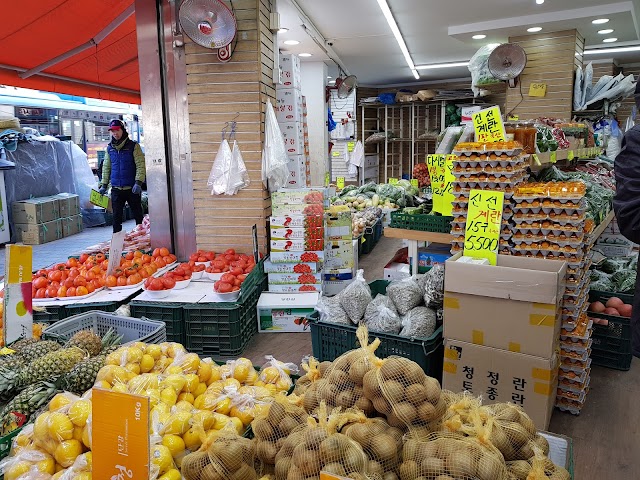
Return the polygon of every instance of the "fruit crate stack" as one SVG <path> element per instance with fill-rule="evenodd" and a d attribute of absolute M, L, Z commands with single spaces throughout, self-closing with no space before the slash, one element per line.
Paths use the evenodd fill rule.
<path fill-rule="evenodd" d="M 511 234 L 511 227 L 510 220 L 513 215 L 512 198 L 517 187 L 528 180 L 527 165 L 528 155 L 523 152 L 521 145 L 513 142 L 500 142 L 492 144 L 472 143 L 457 144 L 453 153 L 457 156 L 453 163 L 454 167 L 453 172 L 456 179 L 452 186 L 454 196 L 451 227 L 451 232 L 454 237 L 451 252 L 454 254 L 463 250 L 470 192 L 472 189 L 500 191 L 505 192 L 502 222 L 502 230 L 499 243 L 499 254 L 511 254 L 511 245 L 509 241 Z"/>
<path fill-rule="evenodd" d="M 630 317 L 632 313 L 633 295 L 597 291 L 591 290 L 589 296 L 590 305 L 588 314 L 593 323 L 593 342 L 591 356 L 594 365 L 625 371 L 630 369 L 633 355 L 631 345 L 631 321 Z"/>
<path fill-rule="evenodd" d="M 590 251 L 592 242 L 587 241 L 588 230 L 592 230 L 594 225 L 586 218 L 585 184 L 581 182 L 554 182 L 548 183 L 531 183 L 517 189 L 514 199 L 513 255 L 568 262 L 561 316 L 559 379 L 555 406 L 564 411 L 579 414 L 584 404 L 589 388 L 593 323 L 587 316 L 589 284 Z"/>

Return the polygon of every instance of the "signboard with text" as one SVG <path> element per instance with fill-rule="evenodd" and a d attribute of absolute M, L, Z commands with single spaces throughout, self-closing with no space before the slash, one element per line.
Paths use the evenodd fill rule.
<path fill-rule="evenodd" d="M 505 131 L 501 112 L 499 106 L 497 106 L 478 111 L 472 115 L 475 132 L 475 138 L 476 142 L 489 143 L 505 141 Z"/>
<path fill-rule="evenodd" d="M 479 190 L 473 189 L 470 193 L 465 235 L 464 251 L 463 256 L 488 259 L 491 265 L 496 265 L 499 246 L 504 200 L 504 192 L 488 190 Z"/>

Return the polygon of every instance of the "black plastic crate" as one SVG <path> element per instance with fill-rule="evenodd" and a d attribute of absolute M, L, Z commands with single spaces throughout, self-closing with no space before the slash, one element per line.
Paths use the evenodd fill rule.
<path fill-rule="evenodd" d="M 129 304 L 132 317 L 140 318 L 144 317 L 149 319 L 163 321 L 166 326 L 167 341 L 180 343 L 184 345 L 185 341 L 184 303 L 168 303 L 145 301 L 138 301 L 134 300 Z"/>
<path fill-rule="evenodd" d="M 419 364 L 426 374 L 441 381 L 444 351 L 442 331 L 441 326 L 429 338 L 408 338 L 397 335 L 374 332 L 370 332 L 370 338 L 378 338 L 382 341 L 375 353 L 378 357 L 399 356 L 407 358 Z M 313 356 L 320 361 L 332 361 L 344 353 L 360 346 L 356 334 L 357 326 L 327 323 L 320 321 L 316 312 L 309 317 L 309 323 L 311 328 Z M 386 288 L 390 282 L 383 280 L 378 280 L 369 284 L 374 297 L 378 294 L 386 293 Z"/>
<path fill-rule="evenodd" d="M 594 324 L 593 329 L 592 362 L 597 365 L 620 370 L 630 370 L 632 356 L 631 337 L 631 327 L 629 318 L 617 316 L 588 312 L 589 317 L 607 320 L 607 325 Z M 589 302 L 600 301 L 605 304 L 611 297 L 617 297 L 628 304 L 633 304 L 633 295 L 619 294 L 607 292 L 590 291 Z"/>
<path fill-rule="evenodd" d="M 65 314 L 65 310 L 64 306 L 48 306 L 42 307 L 46 311 L 33 311 L 33 323 L 52 323 L 62 319 L 66 318 Z"/>
<path fill-rule="evenodd" d="M 372 227 L 366 228 L 363 237 L 365 241 L 359 245 L 361 245 L 361 249 L 359 249 L 359 254 L 369 254 L 373 249 L 377 243 L 376 236 L 376 228 L 379 223 L 381 227 L 381 220 L 378 220 L 376 224 Z"/>
<path fill-rule="evenodd" d="M 73 305 L 64 305 L 64 318 L 66 318 L 83 313 L 96 310 L 111 313 L 115 312 L 123 302 L 97 302 L 93 303 Z"/>
<path fill-rule="evenodd" d="M 239 303 L 228 303 L 190 304 L 184 306 L 185 334 L 185 346 L 189 351 L 203 355 L 218 357 L 231 357 L 240 355 L 248 343 L 257 331 L 257 303 L 266 283 L 266 277 L 261 284 L 243 293 Z"/>

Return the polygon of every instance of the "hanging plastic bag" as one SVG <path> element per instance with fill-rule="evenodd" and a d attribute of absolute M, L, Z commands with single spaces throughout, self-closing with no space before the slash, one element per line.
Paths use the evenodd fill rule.
<path fill-rule="evenodd" d="M 232 159 L 230 179 L 231 183 L 226 194 L 235 195 L 240 190 L 249 186 L 250 182 L 249 176 L 240 150 L 237 141 L 234 139 L 232 151 Z"/>
<path fill-rule="evenodd" d="M 353 152 L 349 155 L 348 166 L 348 174 L 351 176 L 357 175 L 358 171 L 358 168 L 364 168 L 364 158 L 365 154 L 363 145 L 359 140 L 355 146 Z"/>
<path fill-rule="evenodd" d="M 227 193 L 232 165 L 233 159 L 232 151 L 227 140 L 223 139 L 213 164 L 213 166 L 208 179 L 207 185 L 211 187 L 211 195 L 221 195 Z"/>
<path fill-rule="evenodd" d="M 282 133 L 278 124 L 273 106 L 269 99 L 266 109 L 265 132 L 265 138 L 262 156 L 262 178 L 264 186 L 269 188 L 271 192 L 275 191 L 286 186 L 289 178 L 289 171 L 288 166 L 289 160 L 284 142 Z"/>
<path fill-rule="evenodd" d="M 470 60 L 468 67 L 472 77 L 472 89 L 476 97 L 480 95 L 483 85 L 487 85 L 499 83 L 501 82 L 494 77 L 488 67 L 489 56 L 496 47 L 487 45 L 480 48 Z"/>
<path fill-rule="evenodd" d="M 582 100 L 583 71 L 581 65 L 577 65 L 576 74 L 574 86 L 573 99 L 573 104 L 574 110 L 578 111 L 583 109 Z"/>

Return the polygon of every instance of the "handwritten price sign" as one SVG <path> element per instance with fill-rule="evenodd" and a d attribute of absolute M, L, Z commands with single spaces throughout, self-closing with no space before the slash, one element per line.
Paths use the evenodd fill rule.
<path fill-rule="evenodd" d="M 456 180 L 455 176 L 453 175 L 454 163 L 457 160 L 457 156 L 453 155 L 447 155 L 445 164 L 443 192 L 442 209 L 441 214 L 444 216 L 452 216 L 453 204 L 455 197 L 453 190 L 453 185 Z"/>
<path fill-rule="evenodd" d="M 531 97 L 545 97 L 546 95 L 547 85 L 544 83 L 531 83 L 529 93 L 528 95 Z"/>
<path fill-rule="evenodd" d="M 502 141 L 505 141 L 505 130 L 503 125 L 501 112 L 499 106 L 478 111 L 472 115 L 475 132 L 476 142 L 490 143 Z"/>
<path fill-rule="evenodd" d="M 432 195 L 433 211 L 441 214 L 444 206 L 444 199 L 443 195 L 445 187 L 445 176 L 446 156 L 444 155 L 435 154 L 431 155 L 427 155 L 427 164 L 431 183 Z"/>
<path fill-rule="evenodd" d="M 492 265 L 496 265 L 502 221 L 502 217 L 504 201 L 504 192 L 473 189 L 470 193 L 466 229 L 465 234 L 464 255 L 475 258 L 487 258 Z"/>

